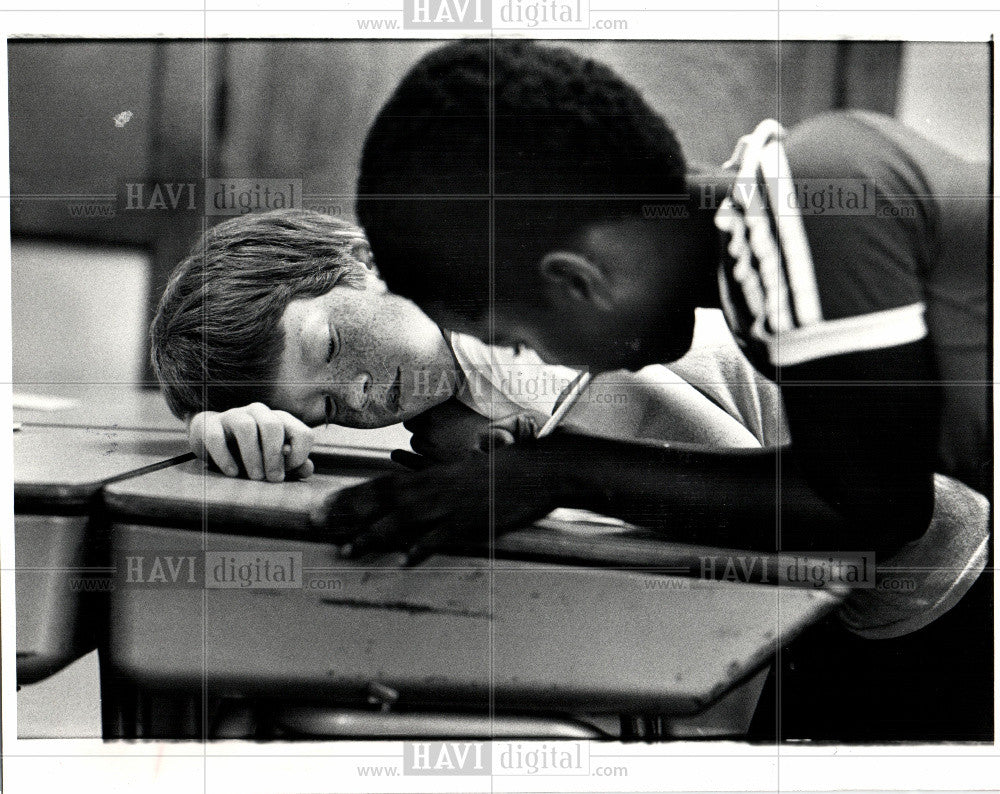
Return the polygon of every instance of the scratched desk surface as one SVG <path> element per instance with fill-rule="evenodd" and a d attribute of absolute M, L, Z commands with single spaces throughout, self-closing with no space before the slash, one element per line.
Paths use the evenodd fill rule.
<path fill-rule="evenodd" d="M 112 484 L 105 489 L 104 500 L 109 509 L 119 515 L 151 520 L 160 523 L 209 525 L 254 533 L 300 534 L 310 532 L 310 510 L 328 494 L 388 472 L 391 464 L 369 461 L 365 458 L 345 457 L 335 473 L 323 470 L 307 480 L 273 483 L 226 477 L 206 467 L 201 461 L 195 460 L 149 473 L 141 477 Z"/>
<path fill-rule="evenodd" d="M 330 494 L 400 468 L 386 459 L 370 459 L 353 448 L 320 449 L 313 456 L 320 468 L 309 480 L 272 483 L 225 477 L 196 459 L 107 485 L 104 491 L 104 504 L 121 519 L 156 524 L 203 527 L 233 533 L 320 540 L 324 532 L 310 523 L 311 510 Z M 505 558 L 602 566 L 696 576 L 704 574 L 706 561 L 733 560 L 740 578 L 759 578 L 770 584 L 784 557 L 668 541 L 651 532 L 581 511 L 557 511 L 536 526 L 513 531 L 496 538 L 492 552 Z M 469 542 L 461 552 L 483 557 L 491 556 L 486 545 Z M 722 562 L 716 563 L 714 574 L 724 579 L 727 572 Z"/>
<path fill-rule="evenodd" d="M 59 504 L 84 502 L 94 495 L 105 483 L 163 463 L 188 452 L 188 445 L 184 434 L 103 428 L 85 428 L 31 425 L 27 424 L 13 434 L 13 465 L 15 498 Z"/>
<path fill-rule="evenodd" d="M 163 398 L 158 391 L 131 384 L 22 384 L 14 383 L 15 402 L 14 421 L 35 424 L 90 427 L 108 427 L 153 430 L 184 431 L 184 424 L 171 414 Z"/>
<path fill-rule="evenodd" d="M 14 384 L 15 400 L 14 421 L 31 424 L 173 431 L 185 431 L 184 423 L 171 414 L 161 394 L 156 389 L 145 389 L 136 384 Z M 400 425 L 368 430 L 330 426 L 316 429 L 316 449 L 326 452 L 332 448 L 349 448 L 372 458 L 385 458 L 392 449 L 408 447 L 410 434 Z M 23 407 L 17 408 L 19 395 Z"/>
<path fill-rule="evenodd" d="M 400 693 L 399 705 L 542 711 L 547 710 L 685 715 L 697 713 L 766 664 L 780 639 L 785 641 L 837 604 L 835 596 L 823 591 L 686 579 L 616 571 L 438 556 L 417 569 L 374 568 L 338 560 L 329 546 L 296 541 L 241 537 L 121 524 L 113 528 L 114 557 L 123 568 L 111 600 L 110 661 L 117 675 L 150 688 L 203 689 L 215 696 L 287 698 L 350 705 L 363 705 L 371 684 L 382 684 Z M 302 553 L 302 586 L 290 589 L 218 589 L 218 583 L 233 579 L 213 561 L 202 565 L 192 585 L 180 560 L 187 554 L 200 562 L 204 550 L 281 562 L 290 553 Z M 172 567 L 182 574 L 174 585 L 159 578 Z M 152 575 L 155 558 L 161 559 L 161 573 Z"/>
<path fill-rule="evenodd" d="M 687 714 L 697 712 L 764 665 L 781 637 L 784 641 L 837 605 L 839 597 L 829 591 L 703 581 L 647 571 L 571 567 L 529 561 L 437 556 L 415 569 L 381 568 L 337 559 L 333 547 L 310 538 L 309 513 L 318 498 L 379 472 L 353 463 L 302 482 L 271 484 L 224 478 L 191 462 L 109 485 L 104 497 L 112 516 L 114 558 L 200 556 L 203 550 L 251 554 L 301 552 L 304 585 L 290 589 L 226 589 L 134 583 L 115 588 L 111 632 L 112 663 L 123 676 L 147 686 L 200 688 L 203 680 L 214 694 L 302 698 L 348 704 L 364 702 L 368 684 L 378 682 L 398 690 L 405 704 L 488 708 L 491 696 L 497 708 L 629 711 Z M 658 543 L 645 537 L 625 546 L 616 538 L 603 558 L 595 535 L 550 529 L 522 531 L 502 540 L 515 552 L 536 556 L 613 561 L 619 553 L 625 566 L 642 562 L 636 555 Z M 661 543 L 657 566 L 692 559 L 692 548 Z"/>

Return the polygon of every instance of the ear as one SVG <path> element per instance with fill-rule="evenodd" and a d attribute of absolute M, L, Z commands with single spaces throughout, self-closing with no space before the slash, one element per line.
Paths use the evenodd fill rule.
<path fill-rule="evenodd" d="M 550 289 L 554 289 L 558 295 L 571 301 L 588 303 L 602 312 L 612 311 L 614 303 L 612 286 L 604 272 L 592 261 L 586 257 L 573 252 L 560 250 L 547 253 L 539 263 L 539 272 Z"/>
<path fill-rule="evenodd" d="M 351 255 L 359 262 L 363 264 L 378 277 L 381 278 L 378 270 L 375 264 L 373 254 L 369 245 L 367 242 L 362 241 L 354 244 L 351 250 Z"/>

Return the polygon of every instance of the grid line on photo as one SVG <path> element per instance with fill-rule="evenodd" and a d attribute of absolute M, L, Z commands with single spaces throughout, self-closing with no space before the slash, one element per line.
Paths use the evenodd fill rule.
<path fill-rule="evenodd" d="M 774 669 L 775 690 L 774 695 L 776 700 L 774 733 L 775 731 L 776 775 L 777 790 L 781 792 L 782 754 L 782 719 L 783 683 L 781 674 L 783 653 L 785 641 L 782 635 L 782 588 L 778 587 L 776 591 L 775 635 L 776 639 L 776 647 L 771 663 Z M 782 488 L 782 455 L 779 451 L 775 456 L 775 547 L 780 553 L 784 547 L 782 540 L 782 517 L 783 511 Z M 782 106 L 783 76 L 780 1 L 779 12 L 776 19 L 776 37 L 775 41 L 776 59 L 776 111 L 775 118 L 781 123 L 784 117 Z M 775 403 L 775 421 L 781 421 L 781 403 Z M 781 369 L 777 373 L 776 382 L 780 392 L 781 384 Z M 762 698 L 767 692 L 767 684 L 765 683 Z M 784 255 L 780 249 L 778 255 L 779 259 Z M 778 344 L 782 344 L 779 337 Z"/>
<path fill-rule="evenodd" d="M 201 605 L 202 609 L 202 683 L 200 709 L 200 719 L 202 750 L 207 755 L 203 766 L 203 785 L 207 793 L 208 782 L 207 744 L 209 737 L 208 657 L 208 587 L 202 589 Z M 207 35 L 202 47 L 201 67 L 202 71 L 201 158 L 201 178 L 207 180 L 210 168 L 209 159 L 209 98 L 210 90 L 208 72 L 208 48 Z M 207 468 L 202 475 L 202 512 L 203 516 L 201 541 L 203 554 L 208 549 L 208 540 L 209 524 Z M 207 341 L 206 335 L 208 324 L 203 317 L 202 327 L 203 339 L 203 361 L 206 357 Z M 200 239 L 205 243 L 208 229 L 207 218 L 203 213 L 201 220 L 202 226 Z M 203 404 L 208 405 L 207 387 L 203 387 Z M 207 14 L 206 14 L 203 33 L 207 34 Z M 203 289 L 207 271 L 203 271 Z M 203 310 L 207 312 L 207 304 L 203 304 Z M 213 163 L 217 170 L 220 164 Z M 212 153 L 218 158 L 217 150 Z M 201 255 L 205 256 L 204 246 Z"/>
<path fill-rule="evenodd" d="M 495 95 L 495 50 L 491 39 L 488 57 L 488 96 L 487 100 L 488 116 L 488 188 L 490 196 L 488 219 L 487 281 L 489 314 L 488 331 L 491 343 L 496 339 L 495 314 L 496 230 L 495 209 L 495 128 L 496 118 Z M 495 551 L 496 523 L 495 497 L 496 487 L 496 444 L 491 442 L 487 448 L 489 460 L 488 473 L 488 494 L 489 504 L 487 520 L 489 567 L 488 578 L 490 614 L 495 614 L 496 592 Z M 496 707 L 496 658 L 497 650 L 495 622 L 491 620 L 488 625 L 489 636 L 488 651 L 488 715 L 491 735 L 495 735 Z M 490 786 L 493 791 L 494 780 L 491 774 Z"/>

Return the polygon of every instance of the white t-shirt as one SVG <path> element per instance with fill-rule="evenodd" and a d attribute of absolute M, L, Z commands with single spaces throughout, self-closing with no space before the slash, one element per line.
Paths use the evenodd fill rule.
<path fill-rule="evenodd" d="M 698 310 L 691 352 L 670 365 L 651 365 L 637 372 L 607 372 L 595 378 L 563 421 L 565 428 L 625 441 L 643 438 L 716 447 L 773 447 L 785 443 L 787 432 L 777 387 L 758 373 L 739 351 L 719 310 Z M 451 335 L 452 349 L 467 381 L 457 398 L 481 415 L 496 421 L 528 412 L 540 423 L 550 416 L 560 395 L 579 373 L 570 367 L 546 364 L 530 349 L 517 354 L 510 348 L 491 347 L 474 338 L 457 333 Z"/>

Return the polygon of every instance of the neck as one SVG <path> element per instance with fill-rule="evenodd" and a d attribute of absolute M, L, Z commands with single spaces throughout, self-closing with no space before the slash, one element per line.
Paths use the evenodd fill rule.
<path fill-rule="evenodd" d="M 714 217 L 732 182 L 732 175 L 717 171 L 688 174 L 689 214 L 689 226 L 693 250 L 697 258 L 698 267 L 694 271 L 698 280 L 697 288 L 701 306 L 708 308 L 717 308 L 720 304 L 717 276 L 717 270 L 724 244 L 721 234 L 714 224 Z"/>

